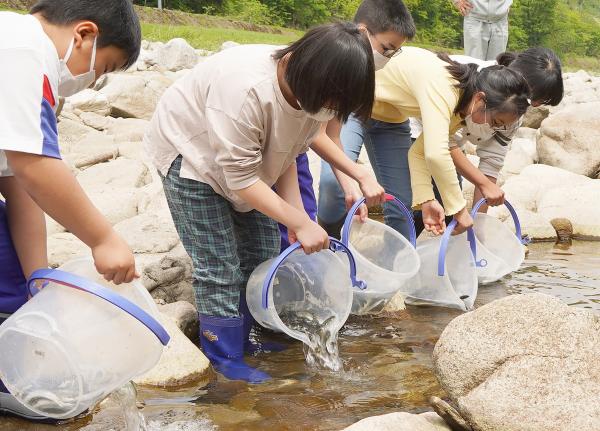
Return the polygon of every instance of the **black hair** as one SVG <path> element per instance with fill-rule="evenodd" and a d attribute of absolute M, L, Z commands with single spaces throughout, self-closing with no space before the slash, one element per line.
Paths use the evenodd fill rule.
<path fill-rule="evenodd" d="M 78 21 L 87 20 L 94 22 L 98 27 L 99 34 L 97 44 L 98 48 L 113 46 L 125 52 L 127 61 L 122 69 L 127 69 L 136 62 L 140 52 L 142 36 L 139 19 L 130 0 L 38 0 L 30 10 L 31 14 L 40 13 L 47 22 L 56 25 L 68 25 Z"/>
<path fill-rule="evenodd" d="M 302 38 L 285 48 L 277 51 L 273 56 L 276 60 L 281 60 L 288 55 L 285 79 L 304 110 L 313 115 L 323 108 L 327 108 L 336 111 L 338 120 L 345 122 L 352 113 L 361 119 L 366 120 L 370 117 L 374 101 L 375 83 L 375 69 L 371 45 L 365 33 L 360 31 L 357 25 L 347 22 L 342 22 L 315 27 L 308 31 Z"/>
<path fill-rule="evenodd" d="M 412 16 L 405 4 L 400 0 L 363 0 L 358 9 L 354 18 L 355 24 L 365 24 L 370 31 L 375 34 L 391 31 L 398 33 L 409 40 L 414 38 L 416 34 L 416 27 Z"/>
<path fill-rule="evenodd" d="M 468 64 L 461 64 L 450 59 L 447 54 L 438 54 L 439 58 L 448 63 L 447 69 L 453 78 L 459 82 L 455 85 L 462 93 L 454 112 L 458 113 L 464 110 L 470 103 L 474 95 L 479 92 L 485 93 L 486 109 L 502 113 L 513 113 L 519 117 L 524 115 L 530 104 L 529 97 L 529 86 L 521 73 L 501 65 L 491 66 L 478 71 L 478 65 L 472 63 Z"/>
<path fill-rule="evenodd" d="M 530 96 L 531 100 L 536 101 L 555 106 L 561 102 L 564 95 L 564 88 L 562 76 L 561 61 L 551 49 L 539 47 L 530 48 L 520 53 L 507 52 L 500 54 L 497 58 L 498 63 L 520 72 L 526 79 L 530 87 Z"/>

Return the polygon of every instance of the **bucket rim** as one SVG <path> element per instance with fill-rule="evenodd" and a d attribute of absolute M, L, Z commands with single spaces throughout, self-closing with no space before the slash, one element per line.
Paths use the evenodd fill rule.
<path fill-rule="evenodd" d="M 27 283 L 28 288 L 32 296 L 34 296 L 41 291 L 32 287 L 36 281 L 51 282 L 85 292 L 93 295 L 117 307 L 137 320 L 151 331 L 158 339 L 164 347 L 170 342 L 170 336 L 158 320 L 133 302 L 112 290 L 83 277 L 67 272 L 56 269 L 40 269 L 33 273 Z"/>

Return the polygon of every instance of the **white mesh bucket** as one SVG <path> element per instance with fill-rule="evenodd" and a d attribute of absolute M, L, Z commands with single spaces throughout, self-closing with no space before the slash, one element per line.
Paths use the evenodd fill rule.
<path fill-rule="evenodd" d="M 472 248 L 473 244 L 469 242 L 467 233 L 451 236 L 457 224 L 456 220 L 452 220 L 443 236 L 425 240 L 417 245 L 417 251 L 421 260 L 420 270 L 411 282 L 413 291 L 406 299 L 406 303 L 414 305 L 430 305 L 461 309 L 465 311 L 472 309 L 477 295 L 478 289 L 477 271 Z"/>
<path fill-rule="evenodd" d="M 473 207 L 472 214 L 474 221 L 473 230 L 469 232 L 469 241 L 476 241 L 476 251 L 477 273 L 479 282 L 483 284 L 494 282 L 519 269 L 525 258 L 525 245 L 528 241 L 522 239 L 521 225 L 514 207 L 506 200 L 505 205 L 511 214 L 515 227 L 514 233 L 503 223 L 495 217 L 482 213 L 477 212 L 486 201 L 482 199 Z"/>
<path fill-rule="evenodd" d="M 396 230 L 380 222 L 369 219 L 364 223 L 355 223 L 354 218 L 361 205 L 365 202 L 364 198 L 356 203 L 348 213 L 342 231 L 342 241 L 352 252 L 355 258 L 357 267 L 357 276 L 370 287 L 366 290 L 354 290 L 352 314 L 359 314 L 376 313 L 382 310 L 389 301 L 399 292 L 408 295 L 412 293 L 413 285 L 409 282 L 419 270 L 420 264 L 420 259 L 416 249 L 416 235 L 412 212 L 398 199 L 388 194 L 385 199 L 399 206 L 406 218 L 409 225 L 410 236 L 408 240 Z"/>
<path fill-rule="evenodd" d="M 332 329 L 337 332 L 343 325 L 349 316 L 352 302 L 352 292 L 354 288 L 365 289 L 367 285 L 356 278 L 356 267 L 353 256 L 349 249 L 337 240 L 330 238 L 330 249 L 306 255 L 298 242 L 293 244 L 278 257 L 264 262 L 254 270 L 247 284 L 246 297 L 249 310 L 256 321 L 261 325 L 272 330 L 284 333 L 306 344 L 310 344 L 308 334 L 290 327 L 289 321 L 295 320 L 316 319 L 320 323 L 328 321 Z M 340 251 L 345 253 L 349 264 L 349 269 L 337 255 Z"/>

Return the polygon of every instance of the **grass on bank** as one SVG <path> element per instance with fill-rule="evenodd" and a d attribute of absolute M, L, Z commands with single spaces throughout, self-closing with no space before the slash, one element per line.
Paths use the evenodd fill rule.
<path fill-rule="evenodd" d="M 144 39 L 152 41 L 160 41 L 165 42 L 171 39 L 178 37 L 186 39 L 193 47 L 213 51 L 218 50 L 222 43 L 226 41 L 232 41 L 244 44 L 265 44 L 284 45 L 301 37 L 302 33 L 298 31 L 281 34 L 268 33 L 229 28 L 201 27 L 185 25 L 172 25 L 148 23 L 142 23 L 142 30 Z"/>

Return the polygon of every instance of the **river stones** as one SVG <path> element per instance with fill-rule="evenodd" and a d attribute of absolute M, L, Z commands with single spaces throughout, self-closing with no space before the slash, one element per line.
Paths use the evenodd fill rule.
<path fill-rule="evenodd" d="M 429 412 L 418 415 L 403 412 L 394 413 L 366 418 L 344 429 L 343 431 L 438 431 L 451 431 L 451 429 L 436 413 Z"/>
<path fill-rule="evenodd" d="M 600 429 L 600 370 L 597 365 L 600 349 L 600 316 L 585 310 L 567 306 L 554 297 L 540 294 L 510 296 L 493 302 L 453 320 L 444 331 L 435 347 L 433 356 L 435 369 L 441 384 L 468 424 L 476 431 L 575 431 Z"/>
<path fill-rule="evenodd" d="M 207 358 L 203 354 L 183 333 L 179 328 L 176 321 L 172 318 L 165 314 L 160 313 L 159 320 L 171 337 L 170 342 L 165 348 L 161 358 L 158 364 L 146 374 L 135 379 L 135 383 L 141 385 L 161 387 L 175 387 L 197 382 L 207 377 L 210 369 L 210 364 Z"/>

